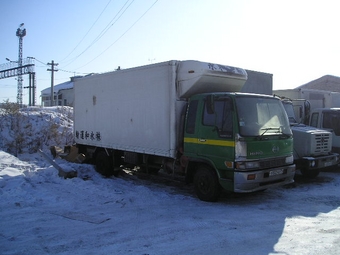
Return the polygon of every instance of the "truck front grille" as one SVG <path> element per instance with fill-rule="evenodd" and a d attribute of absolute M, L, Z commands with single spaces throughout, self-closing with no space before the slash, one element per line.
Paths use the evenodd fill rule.
<path fill-rule="evenodd" d="M 312 150 L 312 154 L 318 154 L 327 153 L 329 152 L 331 147 L 330 144 L 331 138 L 331 134 L 327 133 L 328 134 L 314 134 L 315 138 L 314 140 L 315 142 L 314 147 L 313 145 L 311 149 L 314 149 L 314 153 Z"/>
<path fill-rule="evenodd" d="M 260 167 L 264 169 L 269 168 L 273 168 L 281 166 L 286 165 L 285 160 L 285 158 L 278 158 L 280 159 L 276 159 L 266 160 L 260 161 Z"/>

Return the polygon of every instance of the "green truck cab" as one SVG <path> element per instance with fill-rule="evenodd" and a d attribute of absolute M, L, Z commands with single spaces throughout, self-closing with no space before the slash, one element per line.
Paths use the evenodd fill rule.
<path fill-rule="evenodd" d="M 201 200 L 213 201 L 218 198 L 221 188 L 229 191 L 242 193 L 263 190 L 269 188 L 294 182 L 295 166 L 293 162 L 293 139 L 287 116 L 279 99 L 272 96 L 237 93 L 211 93 L 192 96 L 188 104 L 184 134 L 184 153 L 186 164 L 186 172 L 189 182 L 193 180 L 197 195 Z"/>

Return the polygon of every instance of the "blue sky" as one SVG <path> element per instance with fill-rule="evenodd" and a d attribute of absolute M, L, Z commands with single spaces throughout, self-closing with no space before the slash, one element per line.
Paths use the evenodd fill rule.
<path fill-rule="evenodd" d="M 51 85 L 51 73 L 47 71 L 47 63 L 53 60 L 59 64 L 54 83 L 58 84 L 68 80 L 70 76 L 96 72 L 112 71 L 118 67 L 125 68 L 170 60 L 186 60 L 190 59 L 229 65 L 262 72 L 272 73 L 274 89 L 294 88 L 327 74 L 340 76 L 340 68 L 338 62 L 340 58 L 339 13 L 340 2 L 328 0 L 322 1 L 304 0 L 162 0 L 57 0 L 2 0 L 1 5 L 2 13 L 1 17 L 0 64 L 6 63 L 5 59 L 18 60 L 18 40 L 15 33 L 20 24 L 24 22 L 27 33 L 23 40 L 23 57 L 36 57 L 37 95 L 37 103 L 40 103 L 40 91 Z M 0 79 L 0 101 L 7 99 L 16 103 L 17 91 L 17 83 L 16 78 Z M 28 104 L 28 89 L 23 89 L 23 102 Z M 24 86 L 28 86 L 28 77 L 24 76 Z"/>

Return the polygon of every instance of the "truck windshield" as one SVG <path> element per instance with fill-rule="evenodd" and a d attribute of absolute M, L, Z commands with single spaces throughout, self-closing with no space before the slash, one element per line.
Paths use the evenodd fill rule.
<path fill-rule="evenodd" d="M 287 116 L 281 102 L 277 98 L 248 96 L 243 96 L 239 95 L 236 99 L 236 103 L 239 121 L 239 125 L 240 135 L 245 136 L 256 136 L 279 135 L 285 135 L 290 136 L 292 135 Z"/>

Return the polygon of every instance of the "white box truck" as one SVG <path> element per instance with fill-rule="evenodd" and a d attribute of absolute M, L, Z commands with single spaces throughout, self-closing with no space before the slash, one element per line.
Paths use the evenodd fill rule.
<path fill-rule="evenodd" d="M 160 63 L 90 76 L 75 80 L 74 89 L 75 93 L 74 118 L 75 139 L 80 152 L 96 165 L 98 171 L 105 175 L 113 174 L 114 168 L 126 163 L 137 165 L 146 171 L 160 170 L 183 176 L 188 183 L 193 182 L 198 197 L 205 201 L 216 201 L 222 188 L 234 192 L 252 192 L 291 183 L 295 173 L 295 166 L 293 162 L 293 140 L 287 116 L 280 99 L 273 96 L 239 93 L 248 76 L 244 69 L 217 64 L 194 61 L 172 61 Z"/>

